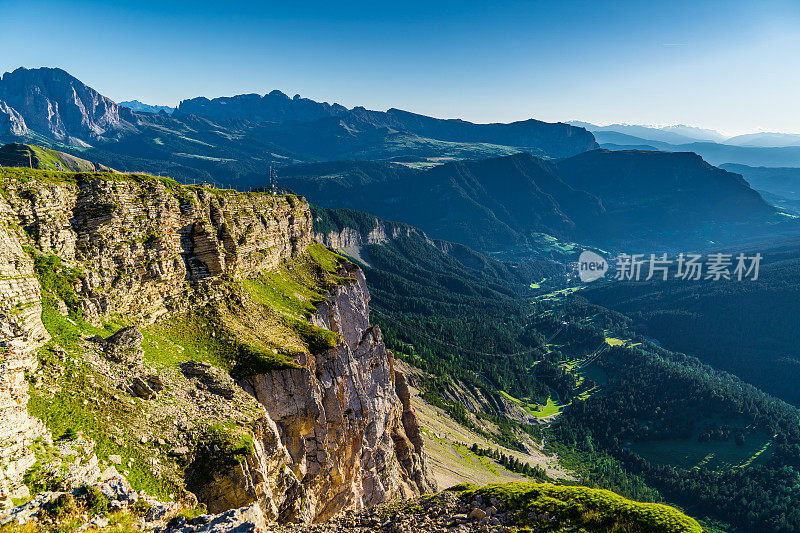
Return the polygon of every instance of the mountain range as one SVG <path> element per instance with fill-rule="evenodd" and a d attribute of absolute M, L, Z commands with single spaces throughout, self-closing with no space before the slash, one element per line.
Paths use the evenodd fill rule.
<path fill-rule="evenodd" d="M 78 151 L 89 159 L 116 168 L 167 174 L 179 179 L 213 179 L 220 183 L 253 185 L 264 179 L 269 165 L 354 158 L 365 159 L 389 159 L 395 157 L 476 159 L 525 151 L 549 158 L 565 157 L 598 147 L 592 135 L 586 130 L 561 123 L 553 124 L 532 119 L 508 124 L 474 124 L 466 121 L 438 119 L 395 109 L 384 112 L 318 102 L 273 91 L 264 96 L 248 95 L 212 99 L 198 98 L 183 101 L 172 116 L 165 113 L 138 112 L 115 103 L 59 68 L 19 69 L 0 78 L 0 141 L 31 141 L 64 151 Z"/>
<path fill-rule="evenodd" d="M 795 391 L 800 359 L 795 350 L 799 218 L 770 204 L 796 201 L 796 169 L 712 163 L 728 158 L 790 160 L 796 148 L 724 145 L 714 132 L 685 126 L 659 128 L 619 125 L 592 132 L 578 125 L 527 120 L 506 124 L 481 124 L 315 101 L 281 92 L 183 100 L 173 112 L 133 101 L 118 105 L 60 69 L 17 69 L 0 82 L 0 209 L 0 465 L 0 531 L 9 513 L 26 520 L 36 514 L 53 527 L 90 528 L 98 519 L 147 521 L 165 533 L 269 529 L 264 519 L 281 521 L 281 531 L 340 517 L 315 531 L 473 529 L 522 525 L 548 530 L 702 532 L 701 525 L 664 507 L 620 502 L 609 511 L 580 484 L 603 487 L 641 502 L 672 502 L 708 522 L 710 531 L 800 531 L 800 395 Z M 586 287 L 569 274 L 585 248 L 602 254 L 709 251 L 764 253 L 763 278 L 744 282 L 714 280 L 626 284 L 609 278 Z M 496 480 L 537 480 L 537 484 L 491 485 L 478 500 L 470 484 L 425 500 L 408 499 L 456 483 Z M 533 491 L 563 490 L 572 495 L 563 502 Z M 275 166 L 281 191 L 264 190 Z M 452 502 L 447 512 L 426 506 L 435 500 Z M 250 527 L 236 514 L 262 514 Z"/>
<path fill-rule="evenodd" d="M 714 130 L 682 125 L 675 125 L 658 127 L 654 126 L 627 124 L 612 124 L 603 126 L 581 121 L 574 120 L 567 123 L 581 127 L 593 132 L 597 137 L 597 133 L 615 133 L 673 144 L 682 144 L 700 141 L 725 142 L 726 136 Z"/>
<path fill-rule="evenodd" d="M 657 126 L 626 124 L 612 124 L 603 126 L 581 121 L 574 120 L 567 123 L 575 126 L 582 127 L 594 133 L 600 142 L 611 142 L 604 140 L 613 138 L 614 134 L 677 145 L 698 142 L 711 142 L 735 146 L 764 148 L 775 147 L 800 146 L 800 134 L 776 132 L 760 132 L 729 136 L 723 134 L 715 130 L 683 125 Z"/>
<path fill-rule="evenodd" d="M 716 131 L 680 125 L 676 126 L 657 127 L 638 125 L 616 124 L 601 126 L 579 121 L 569 121 L 570 124 L 583 127 L 592 132 L 600 145 L 604 148 L 618 150 L 636 149 L 670 151 L 689 151 L 697 153 L 713 165 L 732 164 L 772 167 L 800 167 L 800 135 L 783 133 L 757 133 L 728 137 Z"/>
<path fill-rule="evenodd" d="M 279 166 L 284 184 L 326 207 L 348 207 L 416 225 L 433 236 L 487 251 L 529 248 L 541 233 L 569 241 L 586 241 L 597 245 L 698 246 L 743 234 L 761 234 L 777 213 L 737 175 L 714 168 L 697 155 L 654 151 L 712 153 L 711 164 L 732 159 L 713 151 L 770 151 L 800 153 L 800 147 L 770 148 L 736 147 L 707 141 L 677 146 L 664 141 L 716 138 L 714 132 L 683 126 L 658 129 L 619 125 L 620 133 L 603 126 L 596 134 L 600 141 L 612 139 L 624 144 L 600 151 L 594 135 L 582 127 L 531 119 L 511 123 L 478 124 L 456 119 L 439 119 L 396 109 L 376 111 L 288 96 L 279 91 L 210 99 L 201 97 L 183 100 L 172 113 L 136 102 L 127 102 L 139 111 L 115 103 L 61 69 L 18 69 L 0 78 L 0 140 L 34 142 L 110 168 L 172 176 L 183 181 L 205 181 L 238 188 L 264 187 L 270 165 Z M 632 142 L 654 150 L 621 150 Z M 639 139 L 629 133 L 646 134 L 663 140 Z"/>
<path fill-rule="evenodd" d="M 711 239 L 726 239 L 737 233 L 749 234 L 765 230 L 764 224 L 776 218 L 775 210 L 738 175 L 708 165 L 697 154 L 596 150 L 553 162 L 523 153 L 480 161 L 451 162 L 424 170 L 405 168 L 401 164 L 354 161 L 291 166 L 282 170 L 282 182 L 319 205 L 369 211 L 381 217 L 411 223 L 436 238 L 458 242 L 488 252 L 530 245 L 541 232 L 566 240 L 585 241 L 608 246 L 637 245 L 675 246 L 691 244 L 696 247 Z"/>
<path fill-rule="evenodd" d="M 129 101 L 123 101 L 118 103 L 118 105 L 125 107 L 138 112 L 144 112 L 156 114 L 162 111 L 168 114 L 172 114 L 176 108 L 168 106 L 152 105 L 141 102 L 137 100 L 133 100 Z"/>

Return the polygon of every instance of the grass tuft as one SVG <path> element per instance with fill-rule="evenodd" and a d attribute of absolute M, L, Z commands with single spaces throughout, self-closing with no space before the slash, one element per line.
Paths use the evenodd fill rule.
<path fill-rule="evenodd" d="M 648 533 L 702 533 L 703 529 L 697 522 L 677 509 L 666 505 L 653 503 L 642 503 L 627 499 L 607 490 L 575 486 L 562 486 L 543 483 L 510 482 L 479 487 L 469 484 L 462 484 L 448 489 L 469 498 L 479 494 L 486 500 L 496 498 L 504 509 L 513 513 L 522 525 L 539 526 L 536 519 L 529 518 L 529 513 L 534 510 L 538 514 L 545 512 L 563 521 L 568 519 L 574 526 L 587 531 L 624 531 Z"/>

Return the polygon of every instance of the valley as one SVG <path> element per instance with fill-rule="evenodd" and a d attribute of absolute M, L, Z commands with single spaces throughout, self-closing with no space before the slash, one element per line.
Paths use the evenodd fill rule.
<path fill-rule="evenodd" d="M 145 531 L 200 533 L 239 530 L 527 531 L 800 532 L 800 399 L 797 395 L 796 298 L 800 220 L 793 212 L 795 169 L 761 166 L 766 153 L 790 155 L 796 146 L 751 146 L 762 137 L 723 142 L 708 131 L 520 121 L 482 124 L 397 110 L 376 111 L 288 96 L 281 92 L 183 100 L 177 107 L 116 103 L 60 69 L 18 69 L 0 78 L 0 240 L 0 532 Z M 745 281 L 580 281 L 575 262 L 586 249 L 610 261 L 619 253 L 745 252 L 765 255 L 759 279 Z"/>

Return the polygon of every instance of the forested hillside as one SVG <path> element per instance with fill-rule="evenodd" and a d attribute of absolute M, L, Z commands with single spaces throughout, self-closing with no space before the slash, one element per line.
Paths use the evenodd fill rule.
<path fill-rule="evenodd" d="M 447 388 L 448 380 L 461 379 L 488 396 L 497 395 L 516 398 L 534 417 L 522 423 L 506 420 L 505 443 L 513 446 L 514 427 L 546 438 L 547 446 L 585 482 L 642 500 L 672 502 L 728 531 L 800 531 L 800 515 L 793 503 L 800 498 L 800 416 L 796 408 L 694 358 L 661 348 L 642 336 L 628 317 L 588 302 L 574 287 L 563 288 L 563 271 L 534 264 L 501 263 L 462 248 L 461 261 L 454 245 L 427 239 L 419 230 L 412 238 L 405 235 L 364 246 L 365 271 L 372 293 L 376 319 L 384 330 L 388 345 L 402 358 L 439 377 L 427 385 L 431 399 Z M 348 227 L 362 234 L 371 233 L 381 222 L 374 217 L 350 211 L 314 209 L 315 223 L 335 233 Z M 556 412 L 555 422 L 544 429 L 530 422 Z M 455 405 L 446 406 L 457 419 L 466 420 Z M 499 409 L 493 415 L 495 421 L 504 417 Z"/>
<path fill-rule="evenodd" d="M 594 302 L 624 313 L 632 319 L 640 331 L 662 342 L 665 347 L 697 356 L 710 365 L 732 373 L 768 392 L 795 405 L 800 405 L 800 391 L 795 384 L 800 372 L 800 356 L 795 329 L 800 308 L 800 259 L 795 242 L 785 246 L 761 251 L 765 259 L 757 280 L 740 283 L 733 281 L 678 281 L 639 283 L 617 283 L 588 288 L 584 296 Z"/>
<path fill-rule="evenodd" d="M 461 243 L 484 252 L 519 250 L 536 253 L 538 236 L 545 234 L 564 240 L 588 243 L 603 247 L 646 249 L 702 248 L 712 242 L 731 242 L 748 237 L 781 232 L 800 232 L 798 221 L 783 217 L 739 176 L 711 166 L 695 154 L 596 150 L 553 163 L 524 153 L 478 161 L 458 161 L 415 170 L 401 167 L 400 163 L 333 162 L 282 168 L 282 183 L 324 207 L 345 207 L 373 213 L 381 217 L 410 223 L 434 237 Z"/>

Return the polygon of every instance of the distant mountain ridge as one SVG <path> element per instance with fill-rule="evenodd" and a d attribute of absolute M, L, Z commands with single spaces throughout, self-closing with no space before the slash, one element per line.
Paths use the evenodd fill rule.
<path fill-rule="evenodd" d="M 745 134 L 729 138 L 724 143 L 738 146 L 757 147 L 777 147 L 800 146 L 800 134 L 793 134 L 774 132 L 761 132 L 757 133 Z"/>
<path fill-rule="evenodd" d="M 796 202 L 800 202 L 800 168 L 770 167 L 752 167 L 744 165 L 725 164 L 720 167 L 730 172 L 741 174 L 754 189 L 767 192 L 794 203 L 793 208 L 797 208 Z"/>
<path fill-rule="evenodd" d="M 755 230 L 776 212 L 739 176 L 711 166 L 695 154 L 594 150 L 556 162 L 546 161 L 525 153 L 479 161 L 457 161 L 419 171 L 388 163 L 352 161 L 310 164 L 282 169 L 282 183 L 323 207 L 342 207 L 370 212 L 382 218 L 401 221 L 420 228 L 432 238 L 457 242 L 481 251 L 500 251 L 530 244 L 542 232 L 562 239 L 613 245 L 701 246 L 707 240 Z"/>
<path fill-rule="evenodd" d="M 702 141 L 721 142 L 728 138 L 721 133 L 713 130 L 683 125 L 675 125 L 658 127 L 653 126 L 630 124 L 614 124 L 602 126 L 580 121 L 568 121 L 569 124 L 582 127 L 594 133 L 606 132 L 623 134 L 654 141 L 664 142 L 672 144 L 681 144 Z"/>
<path fill-rule="evenodd" d="M 738 146 L 709 142 L 696 142 L 687 144 L 675 145 L 631 137 L 627 139 L 614 138 L 610 143 L 605 133 L 598 133 L 598 139 L 602 148 L 617 150 L 630 150 L 648 146 L 660 151 L 673 152 L 695 152 L 713 165 L 736 164 L 758 167 L 800 167 L 800 146 L 765 147 L 749 146 Z M 613 133 L 616 137 L 623 134 Z"/>
<path fill-rule="evenodd" d="M 478 124 L 458 119 L 439 119 L 392 108 L 385 112 L 356 107 L 349 110 L 341 105 L 316 102 L 296 95 L 291 99 L 285 94 L 276 90 L 262 96 L 251 94 L 212 99 L 198 98 L 182 101 L 174 115 L 178 117 L 194 114 L 214 121 L 237 120 L 283 124 L 290 122 L 307 123 L 321 121 L 320 125 L 341 124 L 353 130 L 379 130 L 411 133 L 422 137 L 451 142 L 484 143 L 535 149 L 554 157 L 565 157 L 583 151 L 598 148 L 594 138 L 588 131 L 562 123 L 548 123 L 532 119 L 510 123 Z M 340 117 L 344 123 L 329 120 Z"/>
<path fill-rule="evenodd" d="M 308 122 L 327 117 L 345 115 L 348 109 L 338 104 L 331 105 L 326 102 L 319 102 L 301 97 L 297 95 L 290 99 L 286 94 L 278 90 L 274 90 L 262 96 L 255 94 L 245 94 L 228 97 L 222 97 L 211 99 L 199 97 L 181 101 L 176 111 L 175 116 L 183 116 L 192 114 L 205 117 L 211 120 L 220 121 L 237 119 L 255 122 L 271 122 L 282 123 L 291 121 Z"/>
<path fill-rule="evenodd" d="M 146 104 L 137 100 L 127 101 L 119 102 L 118 105 L 121 106 L 126 107 L 134 111 L 139 112 L 158 113 L 163 111 L 168 114 L 172 114 L 176 109 L 175 107 L 155 105 Z"/>
<path fill-rule="evenodd" d="M 460 120 L 438 119 L 395 109 L 384 112 L 325 103 L 273 91 L 263 96 L 253 94 L 211 99 L 199 98 L 184 100 L 172 115 L 135 101 L 125 103 L 142 112 L 115 103 L 62 70 L 49 68 L 31 69 L 19 68 L 0 80 L 0 141 L 33 143 L 64 151 L 74 150 L 76 154 L 121 170 L 173 175 L 178 179 L 205 179 L 227 184 L 262 185 L 270 165 L 349 159 L 387 160 L 398 157 L 425 159 L 477 159 L 526 151 L 547 158 L 559 158 L 598 148 L 592 133 L 563 123 L 553 124 L 532 119 L 508 124 L 475 124 Z"/>
<path fill-rule="evenodd" d="M 676 152 L 696 152 L 713 165 L 736 164 L 760 167 L 800 167 L 800 134 L 774 133 L 763 132 L 727 137 L 716 131 L 679 125 L 659 128 L 639 125 L 616 124 L 601 126 L 579 121 L 570 121 L 570 124 L 583 127 L 592 132 L 602 148 L 617 150 L 643 149 Z"/>
<path fill-rule="evenodd" d="M 117 138 L 122 132 L 135 132 L 135 118 L 129 109 L 121 107 L 61 69 L 53 68 L 30 69 L 19 68 L 0 77 L 0 125 L 5 125 L 7 132 L 17 135 L 25 135 L 32 132 L 73 145 L 88 146 L 91 142 Z"/>

